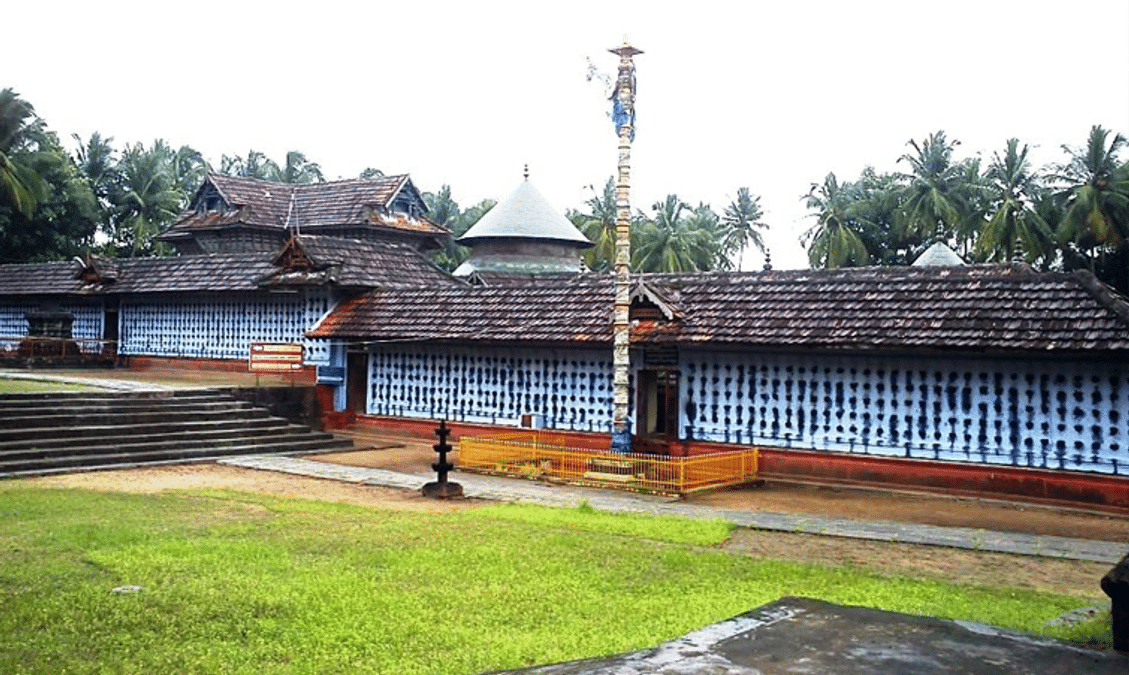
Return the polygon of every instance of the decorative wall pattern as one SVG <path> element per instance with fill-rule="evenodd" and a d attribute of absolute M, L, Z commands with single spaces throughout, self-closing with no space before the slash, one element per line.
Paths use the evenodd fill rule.
<path fill-rule="evenodd" d="M 878 358 L 695 352 L 682 355 L 681 437 L 737 444 L 760 444 L 841 452 L 1120 474 L 1129 474 L 1129 366 L 1065 361 Z"/>
<path fill-rule="evenodd" d="M 306 340 L 303 335 L 327 313 L 331 305 L 329 292 L 319 290 L 293 294 L 262 294 L 239 296 L 170 295 L 122 297 L 120 354 L 188 358 L 247 359 L 251 342 L 304 343 L 306 364 L 328 364 L 329 348 L 326 340 Z"/>
<path fill-rule="evenodd" d="M 611 432 L 612 363 L 610 351 L 452 347 L 387 345 L 373 347 L 370 353 L 370 367 L 368 413 L 373 414 L 509 425 L 518 425 L 523 414 L 536 414 L 544 428 L 601 432 Z"/>
<path fill-rule="evenodd" d="M 50 306 L 51 310 L 59 310 L 71 313 L 74 318 L 72 326 L 72 336 L 83 352 L 96 353 L 101 350 L 101 339 L 103 335 L 103 308 L 100 300 L 95 304 L 82 304 L 74 303 Z M 27 314 L 48 309 L 45 305 L 38 303 L 14 304 L 0 306 L 0 350 L 16 350 L 19 345 L 19 340 L 9 338 L 22 338 L 28 334 Z"/>

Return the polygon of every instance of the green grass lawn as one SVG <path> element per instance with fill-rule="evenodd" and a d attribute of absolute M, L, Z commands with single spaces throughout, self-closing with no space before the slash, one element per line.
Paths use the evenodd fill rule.
<path fill-rule="evenodd" d="M 650 646 L 789 594 L 900 611 L 960 618 L 1044 632 L 1049 619 L 1093 600 L 881 576 L 852 569 L 754 559 L 717 550 L 730 528 L 722 523 L 604 514 L 587 507 L 569 510 L 507 505 L 460 513 L 417 514 L 231 492 L 168 493 L 154 496 L 33 488 L 14 481 L 0 486 L 0 673 L 472 673 L 626 651 Z M 124 585 L 142 586 L 139 593 L 123 594 L 111 590 Z"/>

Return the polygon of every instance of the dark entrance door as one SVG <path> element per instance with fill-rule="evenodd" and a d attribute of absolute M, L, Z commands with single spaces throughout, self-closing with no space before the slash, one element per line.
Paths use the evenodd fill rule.
<path fill-rule="evenodd" d="M 346 408 L 357 415 L 366 413 L 368 377 L 368 354 L 364 352 L 348 352 L 347 360 Z"/>
<path fill-rule="evenodd" d="M 639 389 L 637 405 L 636 433 L 644 450 L 663 452 L 669 448 L 669 444 L 678 440 L 678 371 L 674 369 L 649 369 L 639 371 Z"/>

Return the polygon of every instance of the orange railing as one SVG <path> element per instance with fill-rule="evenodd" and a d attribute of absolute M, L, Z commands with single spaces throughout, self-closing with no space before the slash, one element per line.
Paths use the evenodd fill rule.
<path fill-rule="evenodd" d="M 633 490 L 673 494 L 686 494 L 705 489 L 735 485 L 749 482 L 756 478 L 758 454 L 756 448 L 746 448 L 688 457 L 673 457 L 645 454 L 615 454 L 565 445 L 567 436 L 549 431 L 528 431 L 524 432 L 507 432 L 487 437 L 465 436 L 459 440 L 458 466 L 463 470 L 595 484 Z"/>

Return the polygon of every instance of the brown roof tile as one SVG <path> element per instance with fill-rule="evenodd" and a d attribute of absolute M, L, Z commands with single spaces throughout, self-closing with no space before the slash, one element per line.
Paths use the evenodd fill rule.
<path fill-rule="evenodd" d="M 1129 352 L 1129 303 L 1086 273 L 1036 273 L 1025 267 L 976 266 L 961 268 L 869 268 L 831 271 L 725 272 L 642 276 L 648 286 L 679 309 L 680 320 L 663 324 L 651 321 L 636 326 L 633 343 L 726 344 L 775 349 L 878 350 L 939 350 L 1061 353 L 1095 351 Z M 329 317 L 314 334 L 378 340 L 475 340 L 497 342 L 611 342 L 612 278 L 586 274 L 566 283 L 556 279 L 537 284 L 496 287 L 451 288 L 427 298 L 396 292 L 375 292 L 362 296 Z"/>
<path fill-rule="evenodd" d="M 234 209 L 225 212 L 196 210 L 194 206 L 181 214 L 171 227 L 161 235 L 161 239 L 173 239 L 190 235 L 192 231 L 238 226 L 276 229 L 289 228 L 298 230 L 348 226 L 376 227 L 414 235 L 433 237 L 449 235 L 449 231 L 422 216 L 410 217 L 390 210 L 391 203 L 402 190 L 416 190 L 407 175 L 388 176 L 371 179 L 356 179 L 306 184 L 289 184 L 209 173 L 197 196 L 211 183 Z"/>

